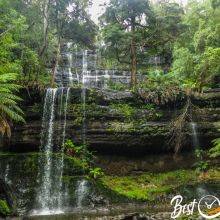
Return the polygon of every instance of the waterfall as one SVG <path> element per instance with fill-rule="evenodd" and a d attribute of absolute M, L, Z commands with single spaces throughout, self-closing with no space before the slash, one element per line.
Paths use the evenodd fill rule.
<path fill-rule="evenodd" d="M 72 43 L 68 43 L 66 52 L 61 54 L 65 56 L 64 59 L 68 61 L 67 65 L 63 68 L 62 64 L 56 72 L 56 82 L 59 87 L 57 88 L 47 88 L 45 97 L 42 122 L 41 143 L 41 152 L 42 154 L 39 158 L 39 168 L 38 181 L 39 185 L 36 198 L 37 210 L 32 213 L 37 215 L 46 214 L 55 214 L 63 212 L 66 204 L 66 199 L 68 195 L 66 186 L 63 182 L 64 158 L 64 150 L 63 146 L 66 138 L 67 118 L 68 107 L 71 89 L 69 87 L 73 85 L 73 81 L 72 67 L 73 59 L 71 51 Z M 109 71 L 97 70 L 97 68 L 91 70 L 91 61 L 89 61 L 89 56 L 94 55 L 86 50 L 83 52 L 82 65 L 82 70 L 81 75 L 78 75 L 77 70 L 77 61 L 76 64 L 76 77 L 74 78 L 74 82 L 76 78 L 79 84 L 80 80 L 82 84 L 81 100 L 82 104 L 82 143 L 86 145 L 86 98 L 87 88 L 90 87 L 98 86 L 107 88 L 107 80 L 112 79 L 116 80 L 119 78 L 126 79 L 127 74 L 119 76 L 113 71 Z M 84 198 L 88 193 L 88 184 L 86 180 L 80 180 L 77 185 L 77 189 L 75 190 L 77 198 L 77 207 L 82 207 Z M 54 133 L 56 130 L 56 136 Z"/>
<path fill-rule="evenodd" d="M 77 61 L 78 49 L 77 45 L 75 45 L 76 52 L 75 53 L 75 70 L 78 86 L 80 82 L 80 77 L 78 73 L 77 65 Z"/>
<path fill-rule="evenodd" d="M 62 147 L 64 143 L 65 142 L 66 132 L 66 122 L 67 114 L 68 102 L 69 98 L 70 88 L 67 88 L 66 97 L 64 109 L 64 123 L 63 130 L 63 134 Z"/>
<path fill-rule="evenodd" d="M 54 126 L 53 128 L 55 113 L 54 115 L 55 109 L 55 101 L 57 90 L 58 89 L 54 89 L 50 88 L 48 90 L 47 88 L 44 104 L 43 118 L 42 123 L 41 144 L 41 152 L 45 154 L 40 157 L 40 163 L 44 165 L 43 166 L 40 189 L 38 190 L 37 201 L 40 208 L 43 212 L 48 212 L 54 205 L 55 200 L 53 195 L 51 195 L 51 189 L 53 184 L 52 173 L 52 163 L 53 157 L 52 159 L 53 145 L 53 132 Z"/>
<path fill-rule="evenodd" d="M 10 174 L 10 165 L 11 164 L 7 163 L 4 176 L 4 179 L 6 183 L 10 183 L 9 172 Z"/>
<path fill-rule="evenodd" d="M 62 115 L 62 111 L 63 101 L 64 87 L 62 87 L 61 90 L 60 100 L 59 113 L 60 118 Z"/>
<path fill-rule="evenodd" d="M 83 202 L 86 197 L 87 193 L 88 195 L 88 190 L 87 181 L 85 180 L 80 180 L 79 182 L 78 180 L 76 193 L 77 203 L 76 201 L 77 208 L 82 208 L 83 206 Z"/>
<path fill-rule="evenodd" d="M 88 65 L 87 55 L 87 51 L 86 49 L 83 53 L 83 57 L 82 74 L 83 74 L 82 79 L 82 91 L 81 95 L 83 112 L 82 131 L 82 141 L 84 145 L 86 141 L 86 127 L 85 123 L 86 115 L 86 88 L 87 80 L 90 80 L 87 78 L 86 77 L 88 73 L 88 69 L 87 71 Z"/>
<path fill-rule="evenodd" d="M 88 62 L 87 58 L 88 52 L 86 49 L 84 52 L 83 50 L 83 59 L 82 63 L 83 61 L 82 66 L 82 79 L 83 89 L 86 85 L 88 72 Z"/>
<path fill-rule="evenodd" d="M 191 124 L 193 139 L 193 147 L 198 148 L 200 147 L 199 141 L 197 133 L 197 124 L 194 122 L 192 122 Z"/>
<path fill-rule="evenodd" d="M 82 103 L 83 110 L 82 108 L 83 113 L 82 128 L 82 142 L 84 146 L 86 143 L 86 105 L 86 92 L 87 80 L 89 80 L 89 78 L 85 80 L 85 78 L 88 74 L 88 69 L 87 71 L 88 66 L 87 55 L 87 51 L 86 49 L 83 53 L 83 65 L 82 72 L 83 76 L 82 81 L 82 91 L 81 95 Z M 82 202 L 86 194 L 87 194 L 88 188 L 85 180 L 80 180 L 77 185 L 76 193 L 77 203 L 77 208 L 81 208 L 82 206 Z"/>
<path fill-rule="evenodd" d="M 63 185 L 62 177 L 63 179 L 64 159 L 64 150 L 63 146 L 65 142 L 66 137 L 67 115 L 68 105 L 70 93 L 70 87 L 62 87 L 64 78 L 58 79 L 60 87 L 58 88 L 48 88 L 45 95 L 43 115 L 42 121 L 41 144 L 41 150 L 42 154 L 39 159 L 39 172 L 38 177 L 39 187 L 37 191 L 36 201 L 37 203 L 37 209 L 32 212 L 33 215 L 39 215 L 56 214 L 63 213 L 65 192 L 64 194 Z M 68 59 L 68 67 L 67 67 L 69 71 L 65 78 L 69 80 L 67 86 L 72 85 L 72 80 L 73 80 L 71 71 L 72 63 L 72 55 L 67 51 L 66 55 Z M 59 120 L 59 126 L 56 122 L 56 127 L 54 122 L 56 118 L 56 112 Z M 54 154 L 57 150 L 57 146 L 59 146 L 59 154 Z M 56 129 L 57 133 L 55 138 L 54 131 Z M 71 44 L 68 44 L 67 47 L 70 48 Z M 56 110 L 56 102 L 58 106 Z M 60 74 L 58 71 L 58 77 Z M 56 144 L 52 143 L 56 141 Z"/>
<path fill-rule="evenodd" d="M 69 84 L 72 85 L 73 81 L 73 76 L 71 68 L 72 68 L 72 53 L 68 51 L 67 56 L 69 66 L 68 69 L 68 74 Z M 71 48 L 72 44 L 71 42 L 68 42 L 67 45 L 68 50 Z"/>
<path fill-rule="evenodd" d="M 107 70 L 105 70 L 105 72 L 104 79 L 105 77 L 104 82 L 104 87 L 103 85 L 104 89 L 106 89 L 108 88 L 108 82 L 110 79 L 109 71 Z"/>
<path fill-rule="evenodd" d="M 66 124 L 68 104 L 70 91 L 70 90 L 69 86 L 66 91 L 65 101 L 64 104 L 63 115 L 64 119 L 62 133 L 62 143 L 60 151 L 61 155 L 57 158 L 55 166 L 56 166 L 58 177 L 58 182 L 56 183 L 58 187 L 57 189 L 58 195 L 58 210 L 62 210 L 63 205 L 63 199 L 64 199 L 62 194 L 63 190 L 63 185 L 62 180 L 63 176 L 64 162 L 64 146 L 66 135 Z"/>
<path fill-rule="evenodd" d="M 87 60 L 88 54 L 88 50 L 85 50 L 83 53 L 83 69 L 82 70 L 84 75 L 87 75 L 88 65 L 88 58 Z"/>
<path fill-rule="evenodd" d="M 95 70 L 96 75 L 95 76 L 95 86 L 98 87 L 98 70 Z"/>

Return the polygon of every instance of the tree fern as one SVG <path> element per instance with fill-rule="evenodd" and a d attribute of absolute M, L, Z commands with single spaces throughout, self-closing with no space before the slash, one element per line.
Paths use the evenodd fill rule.
<path fill-rule="evenodd" d="M 210 152 L 210 156 L 214 158 L 219 157 L 220 157 L 220 138 L 215 139 L 213 141 L 214 147 L 210 149 L 209 154 Z"/>
<path fill-rule="evenodd" d="M 3 135 L 11 136 L 11 131 L 10 126 L 14 120 L 14 122 L 24 122 L 23 113 L 21 109 L 17 106 L 18 101 L 21 101 L 21 98 L 14 94 L 21 87 L 13 82 L 16 80 L 17 75 L 12 73 L 2 73 L 4 74 L 0 74 L 0 133 Z"/>

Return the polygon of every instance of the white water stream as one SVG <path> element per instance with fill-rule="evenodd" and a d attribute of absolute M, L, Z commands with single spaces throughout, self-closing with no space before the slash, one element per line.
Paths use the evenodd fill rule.
<path fill-rule="evenodd" d="M 195 148 L 199 148 L 200 146 L 198 136 L 197 128 L 197 124 L 194 122 L 191 123 L 191 124 L 193 139 L 193 147 Z"/>
<path fill-rule="evenodd" d="M 70 87 L 63 87 L 63 81 L 59 80 L 60 87 L 56 88 L 47 88 L 44 103 L 44 109 L 42 121 L 41 142 L 41 149 L 42 155 L 39 159 L 39 172 L 38 176 L 39 182 L 39 186 L 37 192 L 36 200 L 36 204 L 37 208 L 31 213 L 34 215 L 40 215 L 55 214 L 62 213 L 64 207 L 63 200 L 64 202 L 63 193 L 63 185 L 62 181 L 64 165 L 64 145 L 66 138 L 67 115 L 69 98 L 70 94 Z M 72 54 L 67 51 L 66 55 L 68 59 L 68 75 L 64 77 L 68 79 L 68 85 L 72 85 L 73 79 L 71 70 L 72 64 Z M 57 137 L 58 142 L 56 148 L 54 142 L 56 138 Z M 58 154 L 53 154 L 57 152 L 57 147 L 59 147 Z M 71 43 L 66 46 L 70 49 Z M 59 119 L 59 124 L 56 120 L 57 116 Z M 55 134 L 54 136 L 55 129 L 57 133 L 55 138 Z"/>

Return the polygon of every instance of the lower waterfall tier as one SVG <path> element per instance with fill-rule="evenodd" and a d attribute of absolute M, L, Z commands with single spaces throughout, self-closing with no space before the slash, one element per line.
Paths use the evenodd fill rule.
<path fill-rule="evenodd" d="M 180 113 L 185 101 L 184 99 L 174 102 L 169 102 L 166 106 L 154 105 L 150 103 L 144 103 L 137 99 L 135 95 L 128 91 L 121 92 L 117 91 L 92 89 L 85 91 L 84 104 L 83 101 L 83 90 L 71 88 L 68 103 L 68 109 L 66 117 L 66 138 L 71 139 L 76 143 L 82 143 L 84 138 L 92 150 L 104 153 L 114 153 L 123 155 L 136 153 L 139 154 L 146 153 L 173 152 L 172 141 L 170 144 L 170 122 Z M 24 98 L 25 102 L 23 108 L 26 114 L 26 124 L 16 126 L 13 131 L 10 140 L 4 139 L 0 144 L 7 150 L 22 152 L 38 151 L 40 144 L 41 118 L 43 114 L 43 95 L 36 94 L 36 91 L 32 91 L 30 97 L 24 93 Z M 207 148 L 212 146 L 211 141 L 219 136 L 220 106 L 220 93 L 208 93 L 201 96 L 194 97 L 192 101 L 199 107 L 201 111 L 193 115 L 193 121 L 196 123 L 199 141 L 202 148 Z M 56 108 L 54 123 L 54 142 L 55 149 L 60 140 L 59 134 L 63 127 L 64 120 L 60 120 L 59 113 L 59 106 Z M 192 149 L 193 143 L 193 130 L 189 122 L 184 131 L 186 138 L 182 149 L 187 150 Z M 54 105 L 59 105 L 58 101 Z"/>

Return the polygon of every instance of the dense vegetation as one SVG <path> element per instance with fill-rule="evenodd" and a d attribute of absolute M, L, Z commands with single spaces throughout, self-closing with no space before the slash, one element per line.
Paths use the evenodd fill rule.
<path fill-rule="evenodd" d="M 22 117 L 22 111 L 16 106 L 19 99 L 15 94 L 20 87 L 41 89 L 50 84 L 54 85 L 54 75 L 59 56 L 61 42 L 72 40 L 78 44 L 85 45 L 92 48 L 94 39 L 94 35 L 96 28 L 94 24 L 88 16 L 85 10 L 88 5 L 88 1 L 79 1 L 63 0 L 65 1 L 51 0 L 28 1 L 22 0 L 0 0 L 0 9 L 1 13 L 0 18 L 0 45 L 1 49 L 0 56 L 0 83 L 1 87 L 0 92 L 0 133 L 10 135 L 10 125 L 11 121 L 24 121 Z M 72 5 L 71 10 L 67 10 L 70 4 Z"/>
<path fill-rule="evenodd" d="M 108 87 L 111 91 L 82 88 L 80 82 L 73 88 L 60 88 L 58 92 L 62 91 L 52 103 L 47 102 L 51 112 L 49 132 L 54 133 L 52 139 L 62 135 L 63 143 L 48 152 L 16 154 L 0 154 L 1 158 L 6 158 L 1 164 L 0 180 L 6 182 L 9 170 L 25 186 L 20 178 L 35 180 L 34 175 L 40 173 L 39 158 L 46 156 L 49 163 L 42 163 L 43 166 L 58 166 L 62 163 L 59 181 L 69 183 L 81 178 L 115 196 L 131 201 L 159 203 L 186 186 L 195 186 L 219 181 L 220 173 L 216 166 L 220 155 L 220 139 L 216 134 L 220 127 L 218 114 L 219 96 L 205 100 L 206 95 L 220 90 L 220 0 L 188 0 L 184 6 L 174 1 L 128 0 L 109 0 L 104 12 L 99 18 L 99 24 L 95 24 L 87 11 L 94 0 L 0 0 L 0 145 L 4 142 L 11 144 L 7 138 L 3 140 L 2 136 L 10 137 L 13 123 L 25 123 L 26 117 L 25 112 L 30 113 L 30 123 L 19 131 L 26 140 L 30 137 L 29 133 L 33 132 L 31 145 L 40 138 L 38 129 L 43 106 L 39 100 L 31 106 L 22 105 L 21 93 L 35 94 L 49 87 L 56 88 L 55 75 L 57 67 L 62 58 L 63 49 L 70 41 L 73 45 L 69 52 L 80 51 L 86 49 L 97 51 L 96 67 L 102 71 L 107 69 L 125 71 L 130 74 L 130 85 L 108 81 Z M 83 137 L 87 132 L 88 137 L 96 139 L 95 145 L 108 148 L 114 153 L 110 142 L 122 141 L 115 144 L 116 151 L 133 157 L 132 151 L 140 151 L 148 141 L 149 152 L 157 154 L 157 160 L 148 168 L 130 167 L 132 171 L 113 174 L 99 164 L 87 139 Z M 209 123 L 207 116 L 213 109 L 217 110 L 211 118 L 210 125 L 205 125 L 199 130 L 205 129 L 198 136 L 208 131 L 214 134 L 207 143 L 214 146 L 198 146 L 199 142 L 194 145 L 195 155 L 191 155 L 194 163 L 182 169 L 161 168 L 166 162 L 160 160 L 157 153 L 174 152 L 173 159 L 178 164 L 178 154 L 182 149 L 187 138 L 192 137 L 194 117 L 204 124 Z M 7 193 L 11 189 L 0 186 L 0 217 L 14 214 L 14 208 Z M 58 134 L 53 131 L 53 121 L 57 119 L 53 109 L 55 104 L 60 105 L 59 116 Z M 161 171 L 157 173 L 151 170 L 157 162 Z M 67 120 L 71 121 L 71 132 L 66 133 Z M 76 91 L 76 97 L 69 97 L 69 91 Z M 29 126 L 33 117 L 37 125 Z M 20 156 L 28 158 L 18 163 Z M 60 160 L 60 164 L 55 165 L 51 161 Z M 112 94 L 126 97 L 116 99 Z M 19 135 L 14 138 L 18 143 L 21 139 Z M 120 163 L 116 163 L 116 169 L 120 168 Z M 150 142 L 153 136 L 158 140 Z M 34 146 L 26 151 L 36 150 Z M 73 72 L 78 68 L 68 68 Z M 181 154 L 186 164 L 185 154 Z M 75 136 L 64 142 L 71 135 Z M 5 164 L 10 156 L 9 164 Z M 53 170 L 51 175 L 57 176 Z M 44 136 L 49 139 L 50 134 Z M 104 99 L 105 92 L 108 97 Z M 127 146 L 122 146 L 125 142 Z M 75 188 L 77 184 L 70 188 Z"/>
<path fill-rule="evenodd" d="M 139 96 L 144 102 L 162 105 L 170 101 L 175 100 L 177 96 L 184 94 L 188 96 L 186 103 L 181 113 L 172 123 L 173 128 L 171 132 L 175 147 L 175 151 L 178 152 L 184 139 L 182 132 L 187 121 L 191 120 L 188 112 L 197 108 L 191 104 L 190 96 L 195 92 L 202 92 L 206 89 L 219 87 L 220 61 L 220 20 L 220 5 L 218 0 L 208 0 L 200 2 L 192 0 L 184 7 L 178 4 L 165 1 L 156 4 L 146 0 L 111 0 L 100 18 L 100 27 L 94 24 L 87 12 L 90 1 L 56 0 L 16 1 L 0 0 L 1 11 L 0 36 L 0 45 L 1 49 L 0 58 L 0 133 L 9 135 L 12 122 L 24 122 L 24 114 L 18 106 L 20 99 L 17 95 L 20 87 L 38 89 L 42 89 L 48 86 L 56 86 L 54 80 L 56 67 L 59 61 L 60 49 L 63 43 L 72 41 L 79 48 L 99 49 L 103 55 L 99 63 L 101 68 L 109 68 L 128 69 L 131 73 L 131 90 Z M 122 85 L 113 84 L 109 81 L 109 87 L 118 90 L 129 89 Z M 139 81 L 140 74 L 146 76 L 143 80 Z M 218 139 L 214 142 L 218 149 Z"/>
<path fill-rule="evenodd" d="M 100 27 L 94 24 L 87 12 L 90 2 L 77 0 L 38 0 L 34 1 L 18 0 L 0 0 L 1 19 L 0 26 L 0 82 L 1 86 L 0 111 L 0 133 L 10 135 L 10 125 L 12 121 L 23 121 L 23 113 L 17 105 L 19 100 L 16 94 L 20 87 L 41 89 L 49 85 L 55 86 L 54 77 L 56 67 L 59 60 L 60 50 L 62 43 L 70 41 L 82 48 L 99 49 L 103 55 L 100 63 L 101 67 L 109 68 L 128 69 L 131 73 L 131 84 L 133 91 L 137 92 L 144 100 L 160 104 L 174 98 L 183 90 L 188 94 L 192 91 L 202 92 L 206 88 L 219 87 L 220 55 L 220 5 L 218 0 L 190 1 L 184 7 L 176 3 L 170 3 L 166 1 L 155 3 L 145 0 L 111 0 L 100 18 Z M 137 74 L 147 75 L 146 79 L 139 82 Z"/>

